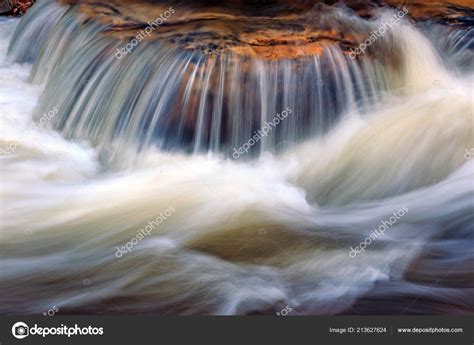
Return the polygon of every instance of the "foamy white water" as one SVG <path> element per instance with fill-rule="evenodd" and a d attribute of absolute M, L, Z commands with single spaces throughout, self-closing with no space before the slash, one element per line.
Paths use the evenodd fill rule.
<path fill-rule="evenodd" d="M 143 159 L 137 164 L 133 158 L 135 150 L 121 151 L 122 163 L 111 167 L 102 146 L 99 151 L 86 139 L 65 139 L 48 124 L 39 130 L 32 130 L 33 115 L 44 86 L 28 83 L 31 65 L 6 61 L 6 49 L 17 20 L 2 20 L 0 24 L 0 78 L 1 148 L 9 147 L 16 141 L 15 150 L 1 157 L 1 221 L 0 256 L 1 275 L 0 312 L 9 314 L 40 313 L 54 306 L 65 312 L 124 313 L 241 314 L 282 310 L 287 304 L 298 314 L 323 314 L 343 312 L 379 282 L 397 282 L 396 286 L 383 291 L 388 297 L 425 289 L 425 285 L 406 281 L 404 274 L 407 267 L 426 246 L 455 247 L 450 262 L 472 259 L 474 168 L 473 161 L 464 159 L 465 150 L 474 147 L 472 76 L 458 76 L 446 70 L 427 39 L 410 26 L 399 32 L 403 40 L 406 74 L 398 80 L 404 92 L 397 92 L 368 114 L 352 108 L 333 130 L 318 138 L 293 146 L 280 155 L 265 153 L 257 160 L 244 162 L 204 155 L 187 155 L 151 149 L 143 153 Z M 349 249 L 358 245 L 376 228 L 404 206 L 408 211 L 362 253 L 351 258 Z M 467 309 L 474 307 L 467 297 L 471 290 L 456 290 L 440 286 L 429 291 L 431 295 Z M 117 257 L 117 247 L 121 248 L 161 213 L 172 206 L 175 211 L 121 257 Z M 417 59 L 421 55 L 431 57 L 420 75 Z"/>

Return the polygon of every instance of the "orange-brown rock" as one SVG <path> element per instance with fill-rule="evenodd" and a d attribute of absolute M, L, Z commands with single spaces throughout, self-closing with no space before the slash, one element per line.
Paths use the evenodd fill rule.
<path fill-rule="evenodd" d="M 34 4 L 36 0 L 1 0 L 0 3 L 0 15 L 6 15 L 19 16 L 24 14 L 28 9 L 30 7 Z"/>
<path fill-rule="evenodd" d="M 147 39 L 156 39 L 180 46 L 184 49 L 200 51 L 206 54 L 217 54 L 223 51 L 228 51 L 249 56 L 256 56 L 267 59 L 294 58 L 310 55 L 320 54 L 327 45 L 336 44 L 346 51 L 362 42 L 366 34 L 354 31 L 352 27 L 332 22 L 327 15 L 336 1 L 283 0 L 267 1 L 257 1 L 235 0 L 219 2 L 213 1 L 192 1 L 112 0 L 108 1 L 86 0 L 57 0 L 69 4 L 77 4 L 81 12 L 97 21 L 110 25 L 111 29 L 107 33 L 127 40 L 131 39 L 171 7 L 175 10 L 174 14 L 165 20 Z M 403 1 L 397 0 L 375 1 L 346 1 L 345 5 L 363 18 L 371 17 L 380 6 L 400 7 L 404 5 L 409 9 L 409 16 L 417 20 L 434 19 L 450 24 L 462 24 L 465 17 L 473 14 L 473 2 L 468 0 L 453 0 L 446 2 L 427 0 Z"/>

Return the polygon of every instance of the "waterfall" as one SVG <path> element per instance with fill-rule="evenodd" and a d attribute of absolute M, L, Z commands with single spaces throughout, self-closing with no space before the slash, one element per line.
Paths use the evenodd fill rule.
<path fill-rule="evenodd" d="M 317 54 L 275 59 L 227 51 L 205 54 L 158 39 L 144 40 L 120 59 L 115 55 L 125 40 L 104 23 L 87 19 L 78 8 L 48 0 L 36 3 L 21 20 L 0 18 L 0 173 L 2 177 L 0 227 L 0 312 L 7 314 L 40 314 L 55 306 L 62 314 L 272 314 L 290 305 L 293 315 L 357 313 L 472 313 L 474 306 L 472 298 L 474 137 L 473 65 L 468 63 L 473 51 L 472 29 L 448 28 L 432 23 L 417 24 L 405 19 L 353 59 L 342 46 L 327 44 Z M 369 21 L 335 9 L 334 17 L 366 37 L 385 21 L 386 11 Z M 236 158 L 233 154 L 246 145 L 247 152 Z M 374 231 L 385 227 L 383 235 Z"/>
<path fill-rule="evenodd" d="M 244 56 L 229 52 L 218 55 L 204 55 L 152 40 L 141 42 L 132 53 L 118 59 L 116 53 L 122 43 L 107 34 L 109 27 L 82 18 L 75 7 L 68 8 L 47 1 L 41 6 L 35 7 L 21 23 L 12 42 L 9 53 L 18 61 L 34 61 L 32 82 L 47 84 L 36 114 L 41 114 L 55 106 L 62 109 L 61 115 L 54 119 L 53 125 L 68 139 L 89 139 L 99 148 L 114 146 L 114 150 L 107 153 L 119 160 L 121 151 L 132 146 L 143 152 L 152 146 L 162 149 L 198 154 L 207 152 L 222 153 L 230 158 L 233 149 L 243 144 L 268 121 L 289 107 L 294 113 L 280 124 L 273 134 L 254 147 L 250 156 L 255 157 L 266 151 L 278 151 L 291 144 L 322 135 L 335 125 L 347 111 L 355 106 L 364 110 L 378 101 L 387 87 L 386 73 L 380 64 L 368 62 L 366 58 L 352 60 L 336 46 L 328 46 L 320 55 L 293 59 L 269 60 Z M 33 36 L 30 32 L 40 32 Z"/>

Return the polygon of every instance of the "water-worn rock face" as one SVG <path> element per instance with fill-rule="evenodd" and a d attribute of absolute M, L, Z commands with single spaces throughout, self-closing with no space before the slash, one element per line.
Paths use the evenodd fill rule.
<path fill-rule="evenodd" d="M 109 25 L 108 34 L 123 38 L 126 41 L 134 38 L 140 30 L 144 30 L 168 10 L 173 7 L 172 15 L 163 19 L 162 23 L 149 34 L 143 34 L 143 40 L 160 39 L 188 50 L 199 51 L 205 54 L 218 54 L 224 51 L 230 51 L 247 56 L 256 56 L 268 59 L 293 58 L 320 54 L 326 47 L 336 44 L 347 53 L 366 39 L 368 33 L 360 28 L 355 28 L 352 23 L 345 23 L 341 17 L 334 14 L 336 7 L 343 11 L 355 12 L 362 18 L 372 18 L 376 10 L 382 7 L 401 8 L 405 5 L 409 10 L 408 17 L 415 20 L 433 20 L 446 24 L 462 26 L 472 22 L 473 13 L 472 2 L 465 0 L 453 0 L 449 2 L 439 2 L 431 0 L 422 0 L 403 2 L 396 0 L 379 1 L 367 0 L 354 0 L 344 1 L 344 6 L 339 2 L 330 0 L 322 1 L 309 0 L 291 1 L 284 0 L 254 1 L 241 0 L 219 1 L 191 1 L 121 0 L 103 1 L 81 0 L 57 0 L 61 3 L 79 6 L 81 12 L 91 20 Z M 21 15 L 33 4 L 34 0 L 2 0 L 0 11 L 8 15 Z"/>
<path fill-rule="evenodd" d="M 406 2 L 394 1 L 345 1 L 344 6 L 334 1 L 253 1 L 235 0 L 222 2 L 216 1 L 155 1 L 137 0 L 133 1 L 115 0 L 111 1 L 61 0 L 62 3 L 79 4 L 81 11 L 92 19 L 110 25 L 109 34 L 131 39 L 137 35 L 137 31 L 146 29 L 151 21 L 158 20 L 171 6 L 174 12 L 159 25 L 147 39 L 161 39 L 189 50 L 200 51 L 206 54 L 214 54 L 224 51 L 230 51 L 245 55 L 262 57 L 267 59 L 290 58 L 319 54 L 329 45 L 337 44 L 346 52 L 355 47 L 366 38 L 368 33 L 361 28 L 354 27 L 353 22 L 347 24 L 339 13 L 344 11 L 355 12 L 362 18 L 372 18 L 376 10 L 383 6 L 395 8 L 408 7 L 408 17 L 417 20 L 433 19 L 440 22 L 456 25 L 462 25 L 468 22 L 473 13 L 467 0 L 455 0 L 443 3 L 431 1 L 412 1 Z M 341 10 L 335 12 L 335 6 Z"/>
<path fill-rule="evenodd" d="M 37 0 L 0 0 L 0 15 L 17 16 L 23 15 L 35 2 Z"/>

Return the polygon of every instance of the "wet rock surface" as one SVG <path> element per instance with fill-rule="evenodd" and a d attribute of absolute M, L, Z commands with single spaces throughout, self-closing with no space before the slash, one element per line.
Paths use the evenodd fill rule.
<path fill-rule="evenodd" d="M 20 16 L 24 14 L 35 2 L 37 0 L 1 0 L 0 3 L 0 15 L 11 16 Z"/>
<path fill-rule="evenodd" d="M 91 19 L 109 25 L 108 34 L 121 37 L 125 40 L 133 39 L 137 35 L 155 24 L 149 24 L 155 21 L 160 22 L 151 35 L 145 35 L 147 40 L 157 39 L 178 45 L 187 50 L 200 51 L 205 54 L 217 54 L 228 51 L 248 56 L 257 56 L 267 59 L 294 58 L 319 54 L 329 45 L 337 44 L 346 52 L 355 47 L 368 36 L 367 30 L 353 27 L 353 23 L 345 22 L 343 14 L 351 15 L 355 14 L 365 19 L 373 19 L 380 8 L 402 9 L 403 5 L 407 7 L 409 20 L 430 20 L 453 26 L 465 26 L 472 22 L 473 14 L 468 1 L 463 0 L 446 3 L 427 1 L 417 1 L 405 3 L 398 1 L 349 1 L 342 3 L 330 1 L 261 1 L 257 2 L 239 1 L 216 2 L 212 1 L 197 1 L 191 2 L 177 1 L 171 2 L 138 0 L 132 1 L 117 0 L 104 2 L 92 1 L 62 0 L 63 3 L 79 6 L 81 12 Z M 171 7 L 171 15 L 165 16 Z"/>

